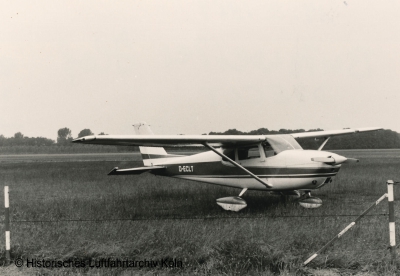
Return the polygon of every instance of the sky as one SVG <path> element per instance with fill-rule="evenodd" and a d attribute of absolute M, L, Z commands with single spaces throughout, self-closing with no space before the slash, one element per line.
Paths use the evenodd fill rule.
<path fill-rule="evenodd" d="M 20 131 L 26 136 L 56 139 L 58 128 L 70 127 L 75 138 L 82 129 L 89 128 L 96 134 L 103 132 L 110 134 L 134 134 L 133 123 L 148 122 L 156 134 L 199 134 L 235 128 L 244 132 L 264 127 L 271 130 L 320 128 L 330 130 L 348 127 L 382 127 L 400 132 L 400 121 L 397 114 L 400 104 L 400 1 L 334 1 L 330 0 L 300 1 L 171 0 L 159 1 L 12 1 L 0 0 L 0 134 L 9 137 Z"/>

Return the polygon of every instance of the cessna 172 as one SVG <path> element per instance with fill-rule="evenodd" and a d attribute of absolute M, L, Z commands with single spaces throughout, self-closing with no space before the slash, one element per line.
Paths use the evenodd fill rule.
<path fill-rule="evenodd" d="M 331 182 L 333 177 L 337 174 L 342 164 L 348 162 L 358 162 L 358 160 L 321 150 L 332 136 L 379 130 L 382 128 L 345 129 L 330 131 L 322 131 L 272 135 L 154 135 L 149 126 L 145 123 L 134 124 L 136 135 L 105 135 L 87 136 L 73 140 L 74 143 L 131 146 L 139 146 L 145 167 L 121 169 L 115 167 L 108 175 L 140 174 L 146 172 L 157 175 L 173 177 L 238 188 L 242 189 L 239 196 L 219 198 L 216 203 L 226 210 L 239 211 L 247 206 L 246 201 L 241 197 L 248 189 L 275 192 L 285 196 L 294 195 L 300 196 L 298 200 L 301 206 L 308 208 L 316 208 L 321 206 L 322 202 L 319 198 L 311 197 L 311 190 L 318 189 Z M 191 146 L 202 145 L 211 150 L 189 156 L 170 154 L 166 152 L 163 146 Z M 324 140 L 318 150 L 304 150 L 294 138 L 310 138 L 308 137 L 323 138 Z"/>

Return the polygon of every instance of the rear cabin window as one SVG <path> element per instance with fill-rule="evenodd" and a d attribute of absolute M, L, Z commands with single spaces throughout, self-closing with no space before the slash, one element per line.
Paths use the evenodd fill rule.
<path fill-rule="evenodd" d="M 241 147 L 237 149 L 238 151 L 238 159 L 240 160 L 244 160 L 256 158 L 260 158 L 260 152 L 257 144 L 256 146 L 246 147 Z"/>

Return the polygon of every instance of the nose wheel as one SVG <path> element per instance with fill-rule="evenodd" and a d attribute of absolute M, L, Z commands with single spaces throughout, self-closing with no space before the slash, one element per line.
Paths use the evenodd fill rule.
<path fill-rule="evenodd" d="M 314 197 L 311 196 L 311 192 L 309 191 L 307 191 L 298 199 L 299 205 L 305 208 L 319 208 L 321 205 L 322 207 L 322 201 L 320 198 Z"/>

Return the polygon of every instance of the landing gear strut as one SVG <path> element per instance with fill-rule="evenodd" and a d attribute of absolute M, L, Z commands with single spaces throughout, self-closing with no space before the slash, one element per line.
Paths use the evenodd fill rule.
<path fill-rule="evenodd" d="M 304 194 L 299 197 L 298 200 L 299 201 L 306 199 L 311 197 L 311 191 L 305 191 Z"/>

